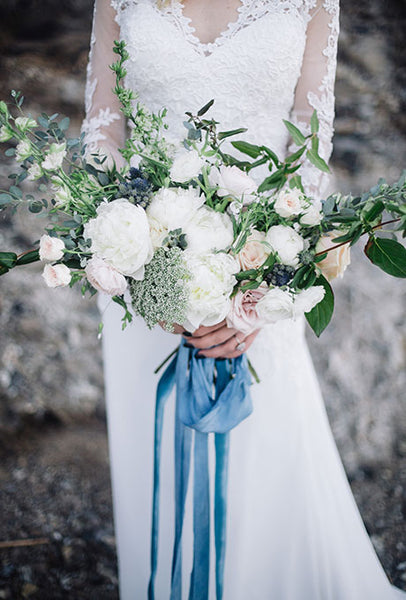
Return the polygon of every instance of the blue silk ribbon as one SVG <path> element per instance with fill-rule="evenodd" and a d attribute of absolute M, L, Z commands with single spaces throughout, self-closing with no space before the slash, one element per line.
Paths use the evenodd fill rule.
<path fill-rule="evenodd" d="M 215 474 L 214 511 L 216 594 L 217 600 L 222 600 L 226 542 L 227 491 L 229 431 L 252 413 L 252 403 L 249 391 L 250 381 L 247 359 L 245 355 L 232 360 L 222 359 L 196 358 L 197 350 L 185 346 L 183 340 L 177 354 L 163 373 L 157 386 L 155 425 L 153 510 L 151 538 L 151 574 L 148 591 L 148 600 L 156 600 L 155 585 L 158 562 L 160 476 L 160 460 L 165 404 L 176 384 L 175 446 L 175 535 L 173 551 L 171 589 L 170 600 L 182 600 L 182 538 L 186 500 L 191 462 L 192 437 L 194 429 L 193 542 L 194 553 L 189 595 L 189 600 L 209 600 L 210 546 L 210 500 L 208 434 L 215 433 Z"/>

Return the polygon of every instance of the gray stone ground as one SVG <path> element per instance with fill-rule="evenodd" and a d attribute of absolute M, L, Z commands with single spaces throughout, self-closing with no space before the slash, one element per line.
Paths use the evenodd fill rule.
<path fill-rule="evenodd" d="M 97 335 L 98 314 L 94 303 L 83 300 L 77 291 L 50 291 L 42 285 L 38 267 L 26 267 L 0 279 L 0 511 L 0 599 L 38 598 L 111 599 L 117 598 L 116 571 L 101 368 L 101 353 Z M 344 279 L 336 283 L 337 309 L 331 325 L 318 341 L 309 331 L 308 337 L 336 439 L 361 512 L 384 567 L 395 584 L 406 589 L 406 439 L 405 383 L 406 349 L 405 306 L 406 289 L 403 280 L 394 280 L 368 265 L 361 248 L 353 253 L 353 262 Z M 371 185 L 382 175 L 393 181 L 406 165 L 406 70 L 403 48 L 406 9 L 405 2 L 372 0 L 355 3 L 342 1 L 342 28 L 337 87 L 337 114 L 334 159 L 335 189 L 357 192 Z M 69 114 L 78 128 L 80 122 L 91 10 L 91 0 L 47 1 L 3 0 L 0 45 L 0 79 L 3 98 L 11 87 L 24 90 L 34 114 L 39 110 Z M 12 217 L 0 214 L 0 249 L 27 250 L 41 232 L 41 219 L 22 214 Z M 11 548 L 10 541 L 23 538 L 46 538 L 46 544 Z M 9 166 L 2 156 L 0 174 L 3 180 Z"/>

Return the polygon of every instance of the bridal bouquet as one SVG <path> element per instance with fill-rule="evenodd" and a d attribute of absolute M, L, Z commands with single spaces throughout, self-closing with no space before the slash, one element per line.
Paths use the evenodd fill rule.
<path fill-rule="evenodd" d="M 383 229 L 382 216 L 386 210 L 399 231 L 406 232 L 406 176 L 391 187 L 384 180 L 360 197 L 333 195 L 319 203 L 305 194 L 300 177 L 301 160 L 304 156 L 323 172 L 329 169 L 318 153 L 318 120 L 315 112 L 311 120 L 311 135 L 305 136 L 292 123 L 285 123 L 298 149 L 281 161 L 270 148 L 236 140 L 230 143 L 243 159 L 224 152 L 224 141 L 246 130 L 218 131 L 218 123 L 205 117 L 213 100 L 185 122 L 188 137 L 180 149 L 168 145 L 163 134 L 165 112 L 152 114 L 139 102 L 134 109 L 134 94 L 121 85 L 127 53 L 123 43 L 116 42 L 117 61 L 111 68 L 116 72 L 116 92 L 132 130 L 122 154 L 129 165 L 134 156 L 139 166 L 118 170 L 115 165 L 106 166 L 106 157 L 87 154 L 84 136 L 74 139 L 66 137 L 70 119 L 42 114 L 36 119 L 22 112 L 23 96 L 12 92 L 19 115 L 14 118 L 5 102 L 0 103 L 0 141 L 17 143 L 4 152 L 19 162 L 19 173 L 12 173 L 13 185 L 0 193 L 0 208 L 27 203 L 31 212 L 46 211 L 51 220 L 36 249 L 19 256 L 12 252 L 0 252 L 0 275 L 17 266 L 38 260 L 45 262 L 43 277 L 50 288 L 81 283 L 83 293 L 99 290 L 111 295 L 124 309 L 123 325 L 131 321 L 133 313 L 142 315 L 149 327 L 164 322 L 169 330 L 177 322 L 191 332 L 201 325 L 211 325 L 224 320 L 247 335 L 265 324 L 304 315 L 318 336 L 327 325 L 333 312 L 334 298 L 329 281 L 342 273 L 349 262 L 349 249 L 364 233 L 369 237 L 365 251 L 371 261 L 393 276 L 406 277 L 406 249 L 394 238 L 376 234 Z M 41 197 L 24 194 L 20 185 L 26 179 L 37 183 Z M 259 186 L 249 174 L 256 168 L 265 165 L 270 173 Z"/>

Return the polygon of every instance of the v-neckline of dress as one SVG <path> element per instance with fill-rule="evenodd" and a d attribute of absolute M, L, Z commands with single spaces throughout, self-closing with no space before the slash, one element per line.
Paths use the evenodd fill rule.
<path fill-rule="evenodd" d="M 191 18 L 186 16 L 183 11 L 183 6 L 181 0 L 174 0 L 163 10 L 168 14 L 172 14 L 180 27 L 186 39 L 196 50 L 200 54 L 208 57 L 227 40 L 231 38 L 234 34 L 244 26 L 244 17 L 250 0 L 240 0 L 240 5 L 236 10 L 236 19 L 228 22 L 227 26 L 221 31 L 213 41 L 209 42 L 202 42 L 199 38 L 197 34 Z"/>

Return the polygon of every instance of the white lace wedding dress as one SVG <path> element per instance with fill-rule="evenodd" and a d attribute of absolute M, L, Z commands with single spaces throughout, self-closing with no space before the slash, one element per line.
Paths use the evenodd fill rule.
<path fill-rule="evenodd" d="M 254 413 L 231 433 L 227 551 L 224 600 L 389 600 L 406 595 L 390 585 L 378 560 L 358 512 L 331 433 L 303 333 L 304 323 L 283 321 L 263 329 L 248 353 L 262 381 L 252 387 Z M 216 99 L 211 115 L 221 122 L 222 128 L 249 127 L 244 139 L 265 143 L 283 155 L 289 139 L 281 120 L 289 118 L 308 124 L 312 109 L 317 108 L 321 123 L 321 154 L 328 160 L 331 150 L 339 0 L 243 0 L 232 21 L 213 43 L 201 44 L 188 18 L 184 17 L 182 4 L 176 1 L 159 10 L 155 0 L 96 1 L 87 91 L 87 115 L 84 127 L 91 148 L 102 147 L 113 154 L 124 140 L 124 128 L 117 103 L 112 94 L 113 79 L 106 66 L 114 61 L 111 42 L 120 36 L 126 41 L 130 55 L 127 83 L 153 111 L 168 107 L 168 138 L 174 142 L 184 138 L 183 115 L 186 110 L 195 111 L 212 98 Z M 149 574 L 153 454 L 154 397 L 157 378 L 152 371 L 178 342 L 177 338 L 158 329 L 149 332 L 139 319 L 122 333 L 120 323 L 121 309 L 107 299 L 102 299 L 104 327 L 103 342 L 115 519 L 122 600 L 146 599 Z M 157 599 L 169 600 L 172 543 L 174 529 L 173 402 L 169 406 L 163 441 L 163 471 Z M 192 530 L 190 498 L 188 502 L 184 546 L 184 595 L 186 599 L 192 562 Z M 323 179 L 310 165 L 303 165 L 303 175 L 307 188 L 314 194 L 321 194 Z M 214 580 L 211 576 L 210 599 L 215 599 Z"/>

